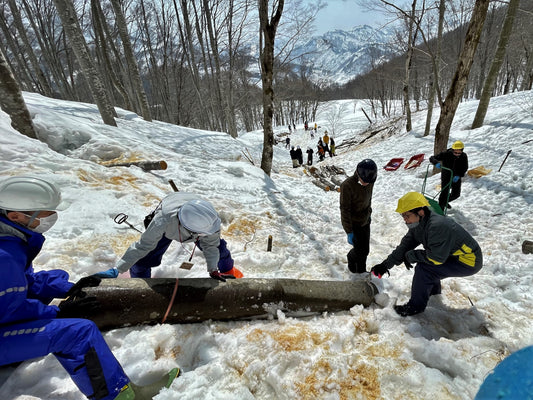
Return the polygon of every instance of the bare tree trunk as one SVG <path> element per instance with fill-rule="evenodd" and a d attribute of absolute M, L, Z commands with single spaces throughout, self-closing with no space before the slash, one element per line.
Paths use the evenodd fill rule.
<path fill-rule="evenodd" d="M 13 75 L 11 70 L 8 65 L 2 49 L 0 49 L 0 103 L 1 109 L 11 117 L 11 126 L 22 134 L 34 139 L 38 139 L 29 113 L 25 103 L 19 86 Z"/>
<path fill-rule="evenodd" d="M 30 71 L 24 59 L 24 57 L 13 37 L 15 36 L 9 29 L 5 15 L 4 10 L 0 7 L 0 28 L 4 34 L 4 38 L 7 44 L 4 51 L 10 49 L 16 64 L 16 67 L 7 57 L 8 53 L 5 53 L 7 65 L 10 65 L 14 75 L 16 74 L 23 89 L 26 88 L 30 91 L 33 86 L 33 81 L 30 75 Z"/>
<path fill-rule="evenodd" d="M 412 128 L 411 110 L 409 101 L 410 93 L 409 86 L 410 88 L 410 74 L 415 43 L 416 41 L 416 32 L 419 28 L 415 26 L 416 10 L 416 6 L 417 0 L 413 0 L 411 10 L 410 17 L 405 19 L 408 26 L 407 50 L 405 62 L 405 73 L 403 89 L 404 106 L 406 115 L 406 132 L 411 132 Z"/>
<path fill-rule="evenodd" d="M 275 0 L 272 9 L 274 13 L 269 21 L 269 0 L 258 0 L 260 27 L 260 59 L 262 86 L 263 116 L 263 122 L 264 138 L 261 165 L 261 169 L 270 177 L 272 166 L 274 138 L 272 125 L 274 97 L 273 84 L 274 58 L 274 47 L 276 30 L 282 15 L 284 4 L 284 0 Z"/>
<path fill-rule="evenodd" d="M 152 121 L 151 111 L 143 85 L 137 62 L 133 50 L 129 36 L 126 20 L 123 13 L 119 0 L 110 0 L 115 14 L 118 31 L 123 45 L 124 53 L 128 69 L 128 75 L 132 80 L 137 99 L 140 106 L 143 118 L 147 121 Z"/>
<path fill-rule="evenodd" d="M 484 121 L 499 72 L 505 56 L 506 48 L 510 38 L 516 14 L 519 6 L 520 0 L 510 0 L 504 23 L 502 27 L 498 44 L 489 72 L 485 81 L 478 106 L 472 126 L 472 130 L 482 126 Z"/>
<path fill-rule="evenodd" d="M 430 132 L 436 92 L 438 91 L 439 100 L 441 95 L 438 83 L 440 76 L 439 70 L 442 47 L 442 39 L 444 19 L 445 9 L 445 0 L 440 0 L 439 5 L 439 10 L 438 27 L 436 43 L 437 47 L 436 53 L 434 59 L 433 73 L 431 79 L 428 97 L 428 107 L 425 127 L 424 136 L 428 136 Z"/>
<path fill-rule="evenodd" d="M 76 99 L 76 95 L 73 88 L 72 81 L 68 80 L 69 69 L 61 64 L 61 59 L 67 60 L 66 65 L 71 56 L 71 49 L 63 49 L 59 46 L 62 41 L 60 32 L 56 33 L 56 26 L 51 22 L 56 20 L 56 14 L 51 0 L 40 2 L 35 2 L 33 9 L 27 0 L 21 0 L 29 22 L 33 30 L 34 35 L 40 46 L 42 61 L 46 66 L 49 74 L 49 78 L 53 84 L 54 92 L 55 97 L 59 96 L 64 99 Z"/>
<path fill-rule="evenodd" d="M 23 25 L 22 18 L 19 11 L 15 0 L 8 0 L 9 5 L 14 21 L 15 26 L 19 34 L 19 36 L 24 46 L 24 52 L 28 57 L 33 69 L 33 71 L 41 87 L 42 93 L 46 96 L 50 97 L 52 93 L 50 85 L 40 66 L 36 56 L 30 43 Z"/>
<path fill-rule="evenodd" d="M 76 14 L 71 0 L 53 0 L 70 43 L 78 61 L 83 74 L 89 86 L 90 90 L 104 123 L 113 126 L 117 126 L 114 118 L 116 114 L 108 98 L 107 94 L 96 69 L 93 64 Z"/>
<path fill-rule="evenodd" d="M 470 23 L 467 31 L 463 48 L 459 57 L 459 61 L 447 95 L 441 110 L 439 120 L 436 127 L 435 136 L 434 153 L 436 154 L 445 150 L 447 147 L 450 129 L 459 103 L 462 97 L 464 89 L 468 81 L 468 77 L 474 58 L 475 53 L 487 13 L 489 2 L 491 0 L 476 0 Z"/>

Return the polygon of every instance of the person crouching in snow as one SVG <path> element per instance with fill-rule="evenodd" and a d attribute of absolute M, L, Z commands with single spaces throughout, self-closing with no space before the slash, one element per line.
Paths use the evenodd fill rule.
<path fill-rule="evenodd" d="M 387 272 L 390 276 L 389 269 L 404 262 L 409 270 L 416 262 L 412 284 L 410 301 L 403 305 L 395 305 L 395 311 L 402 316 L 408 316 L 423 312 L 427 305 L 430 296 L 441 294 L 441 280 L 450 277 L 463 277 L 473 275 L 481 270 L 483 261 L 481 248 L 474 238 L 462 227 L 452 219 L 438 214 L 430 210 L 428 200 L 419 192 L 410 192 L 399 199 L 396 211 L 401 215 L 409 229 L 407 233 L 393 252 L 381 263 L 372 267 L 371 272 L 380 278 Z M 423 249 L 414 250 L 422 243 Z"/>
<path fill-rule="evenodd" d="M 87 398 L 98 400 L 130 400 L 151 399 L 164 387 L 168 387 L 179 374 L 179 368 L 173 369 L 160 380 L 148 386 L 138 386 L 132 383 L 112 353 L 94 322 L 84 318 L 98 313 L 100 308 L 98 300 L 94 297 L 82 297 L 83 287 L 98 286 L 100 279 L 93 276 L 82 278 L 76 283 L 69 282 L 69 274 L 62 270 L 53 270 L 34 272 L 32 262 L 39 253 L 45 240 L 43 234 L 56 223 L 61 201 L 60 190 L 53 184 L 37 177 L 17 176 L 8 178 L 0 183 L 0 366 L 7 365 L 43 356 L 52 353 L 63 366 L 79 389 Z M 55 298 L 67 298 L 57 306 L 48 304 Z"/>
<path fill-rule="evenodd" d="M 211 203 L 192 193 L 178 192 L 169 195 L 164 198 L 155 210 L 153 218 L 138 241 L 132 244 L 126 251 L 115 267 L 93 275 L 102 278 L 116 278 L 118 274 L 130 270 L 131 278 L 150 278 L 152 268 L 160 265 L 163 256 L 173 240 L 183 243 L 194 243 L 203 253 L 205 257 L 209 274 L 213 278 L 224 282 L 228 279 L 232 279 L 243 276 L 234 266 L 234 262 L 225 240 L 220 238 L 220 230 L 221 220 Z"/>

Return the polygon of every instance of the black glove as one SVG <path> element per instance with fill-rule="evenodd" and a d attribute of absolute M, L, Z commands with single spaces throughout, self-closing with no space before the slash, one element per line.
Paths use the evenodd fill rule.
<path fill-rule="evenodd" d="M 383 278 L 382 277 L 386 272 L 390 277 L 390 274 L 388 266 L 384 263 L 381 263 L 376 265 L 371 268 L 371 273 L 372 273 L 379 278 Z"/>
<path fill-rule="evenodd" d="M 224 282 L 226 282 L 227 279 L 236 279 L 235 276 L 234 276 L 230 274 L 223 274 L 218 271 L 213 271 L 211 272 L 210 273 L 210 277 L 217 280 Z"/>
<path fill-rule="evenodd" d="M 406 257 L 404 255 L 404 264 L 408 271 L 409 270 L 413 268 L 412 264 L 408 261 Z"/>
<path fill-rule="evenodd" d="M 82 278 L 72 286 L 70 290 L 66 293 L 65 297 L 85 297 L 86 293 L 82 291 L 83 288 L 88 287 L 95 287 L 99 285 L 102 279 L 96 276 L 92 275 Z"/>
<path fill-rule="evenodd" d="M 59 305 L 59 311 L 56 317 L 59 318 L 88 318 L 93 315 L 99 312 L 101 308 L 100 302 L 98 301 L 96 297 L 87 297 L 77 300 L 68 300 L 62 301 Z"/>

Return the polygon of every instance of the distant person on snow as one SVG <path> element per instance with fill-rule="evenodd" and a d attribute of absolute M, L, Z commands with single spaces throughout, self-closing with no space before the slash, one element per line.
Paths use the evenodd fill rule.
<path fill-rule="evenodd" d="M 451 208 L 450 202 L 460 197 L 461 191 L 461 178 L 464 176 L 468 169 L 468 158 L 466 153 L 464 153 L 464 144 L 460 141 L 455 141 L 450 149 L 430 157 L 429 161 L 438 168 L 444 167 L 450 169 L 453 174 L 453 178 L 451 178 L 450 171 L 443 169 L 441 173 L 441 192 L 439 196 L 439 205 L 444 212 L 446 207 Z M 450 191 L 450 179 L 452 179 L 451 186 L 451 194 Z"/>
<path fill-rule="evenodd" d="M 290 148 L 290 139 L 288 136 L 285 141 L 285 148 L 288 149 Z"/>
<path fill-rule="evenodd" d="M 395 310 L 401 316 L 408 316 L 423 312 L 427 305 L 430 296 L 441 294 L 441 280 L 450 277 L 463 277 L 473 275 L 480 271 L 483 263 L 481 250 L 479 245 L 471 235 L 451 218 L 437 214 L 429 209 L 429 202 L 421 193 L 410 192 L 399 199 L 396 211 L 401 215 L 409 229 L 407 233 L 393 252 L 382 262 L 371 269 L 372 273 L 380 278 L 387 272 L 390 276 L 389 269 L 404 262 L 409 270 L 416 263 L 411 289 L 411 298 L 406 304 L 394 306 Z M 415 250 L 421 243 L 424 250 Z"/>
<path fill-rule="evenodd" d="M 354 175 L 346 179 L 340 186 L 340 203 L 341 223 L 347 235 L 347 241 L 352 247 L 347 256 L 349 270 L 353 273 L 366 273 L 366 262 L 369 251 L 371 215 L 372 211 L 371 204 L 374 183 L 377 177 L 377 166 L 373 160 L 369 159 L 364 159 L 358 164 Z"/>
<path fill-rule="evenodd" d="M 68 281 L 69 274 L 62 270 L 54 270 L 34 272 L 32 262 L 39 253 L 45 240 L 43 234 L 55 224 L 61 201 L 60 191 L 54 184 L 36 177 L 16 176 L 5 179 L 0 185 L 0 366 L 7 365 L 43 356 L 52 353 L 63 366 L 79 389 L 88 398 L 98 400 L 129 400 L 149 399 L 158 394 L 161 388 L 168 387 L 179 373 L 178 368 L 172 370 L 156 383 L 141 387 L 132 383 L 112 353 L 94 322 L 83 318 L 99 313 L 100 306 L 95 297 L 82 297 L 83 287 L 98 286 L 100 279 L 92 276 L 83 278 L 74 284 Z M 55 298 L 68 298 L 57 306 L 48 304 Z M 75 296 L 81 299 L 72 300 Z"/>
<path fill-rule="evenodd" d="M 317 152 L 319 157 L 319 161 L 323 161 L 325 157 L 325 152 L 324 145 L 321 138 L 320 140 L 319 138 L 317 145 Z"/>
<path fill-rule="evenodd" d="M 331 150 L 330 152 L 329 145 L 330 138 L 327 131 L 328 130 L 326 130 L 323 137 L 324 148 L 325 152 L 328 152 L 330 156 L 331 157 L 332 157 Z"/>
<path fill-rule="evenodd" d="M 308 147 L 306 152 L 307 154 L 307 165 L 311 166 L 313 163 L 313 149 L 309 147 Z"/>
<path fill-rule="evenodd" d="M 152 268 L 160 265 L 163 256 L 173 240 L 183 243 L 194 243 L 193 255 L 196 247 L 203 251 L 210 277 L 224 282 L 228 279 L 234 279 L 243 275 L 234 266 L 234 262 L 225 240 L 220 237 L 221 220 L 211 203 L 192 193 L 176 192 L 165 197 L 153 212 L 151 221 L 147 221 L 146 229 L 138 241 L 132 244 L 127 250 L 114 268 L 95 274 L 101 278 L 116 278 L 118 274 L 130 270 L 130 277 L 150 278 Z"/>
<path fill-rule="evenodd" d="M 330 155 L 335 156 L 336 156 L 335 151 L 335 142 L 333 137 L 330 137 Z"/>
<path fill-rule="evenodd" d="M 297 146 L 297 148 L 295 152 L 295 154 L 297 158 L 299 166 L 301 166 L 303 163 L 303 154 L 300 146 Z"/>
<path fill-rule="evenodd" d="M 290 151 L 290 155 L 292 163 L 293 168 L 297 168 L 299 166 L 298 161 L 297 153 L 295 148 L 296 147 L 292 146 Z"/>

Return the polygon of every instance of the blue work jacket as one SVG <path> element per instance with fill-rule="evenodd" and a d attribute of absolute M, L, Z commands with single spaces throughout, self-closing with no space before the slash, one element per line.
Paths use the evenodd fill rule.
<path fill-rule="evenodd" d="M 40 319 L 55 318 L 59 309 L 57 306 L 47 305 L 55 298 L 62 298 L 74 284 L 68 281 L 69 274 L 62 270 L 54 270 L 35 272 L 31 264 L 40 251 L 45 240 L 44 235 L 32 231 L 8 220 L 5 216 L 0 216 L 0 325 L 4 325 L 24 321 Z"/>

